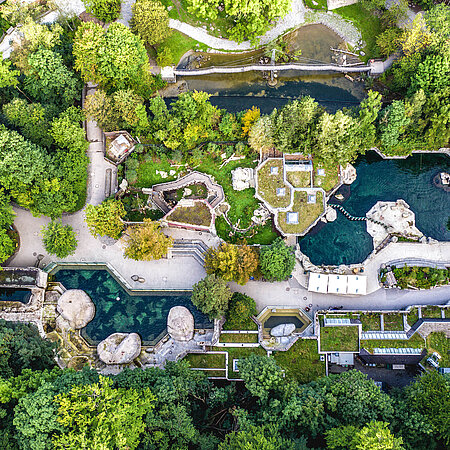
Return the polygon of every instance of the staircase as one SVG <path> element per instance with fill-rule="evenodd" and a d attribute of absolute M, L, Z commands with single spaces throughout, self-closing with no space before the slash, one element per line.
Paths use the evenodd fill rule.
<path fill-rule="evenodd" d="M 192 257 L 198 262 L 202 265 L 204 265 L 205 261 L 204 255 L 208 249 L 208 247 L 203 241 L 199 240 L 194 240 L 185 239 L 181 240 L 174 240 L 173 246 L 170 250 L 172 257 Z"/>

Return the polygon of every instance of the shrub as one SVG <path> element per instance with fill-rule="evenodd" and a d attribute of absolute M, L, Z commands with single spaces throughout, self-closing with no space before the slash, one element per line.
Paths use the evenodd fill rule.
<path fill-rule="evenodd" d="M 74 253 L 77 247 L 77 241 L 75 233 L 73 229 L 70 225 L 64 225 L 59 221 L 51 221 L 48 226 L 42 228 L 43 243 L 45 248 L 48 253 L 56 255 L 59 258 L 64 258 Z"/>
<path fill-rule="evenodd" d="M 226 314 L 226 320 L 224 328 L 231 330 L 251 330 L 256 328 L 256 325 L 250 317 L 257 314 L 256 304 L 254 299 L 244 294 L 235 291 L 232 296 L 229 304 L 229 308 Z"/>

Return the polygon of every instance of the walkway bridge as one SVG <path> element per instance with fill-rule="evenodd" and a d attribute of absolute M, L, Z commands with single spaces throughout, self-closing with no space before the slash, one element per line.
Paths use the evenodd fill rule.
<path fill-rule="evenodd" d="M 173 76 L 197 76 L 208 75 L 218 73 L 225 74 L 240 73 L 254 71 L 264 71 L 268 72 L 293 70 L 302 71 L 338 72 L 341 73 L 372 72 L 373 68 L 372 65 L 353 65 L 321 64 L 309 64 L 292 63 L 288 64 L 256 64 L 233 67 L 221 66 L 214 66 L 196 69 L 173 69 Z"/>
<path fill-rule="evenodd" d="M 342 212 L 343 214 L 348 220 L 353 221 L 370 221 L 383 227 L 386 229 L 387 225 L 380 222 L 371 218 L 363 217 L 357 217 L 352 215 L 347 211 L 340 205 L 329 203 L 329 206 Z"/>

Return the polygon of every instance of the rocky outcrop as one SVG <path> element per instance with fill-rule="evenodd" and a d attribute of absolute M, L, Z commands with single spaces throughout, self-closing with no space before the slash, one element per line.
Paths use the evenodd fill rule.
<path fill-rule="evenodd" d="M 271 336 L 276 337 L 290 336 L 295 330 L 296 329 L 296 325 L 292 323 L 285 323 L 287 324 L 282 324 L 278 325 L 271 329 L 270 334 Z"/>
<path fill-rule="evenodd" d="M 76 329 L 84 328 L 95 316 L 95 305 L 87 294 L 83 290 L 73 289 L 72 290 L 68 290 L 63 293 L 58 300 L 57 307 L 58 312 L 71 328 Z"/>
<path fill-rule="evenodd" d="M 97 351 L 100 360 L 107 364 L 125 364 L 130 363 L 141 353 L 141 339 L 139 335 L 135 333 L 114 333 L 98 344 Z"/>
<path fill-rule="evenodd" d="M 186 307 L 182 306 L 175 306 L 170 309 L 167 321 L 167 329 L 169 334 L 174 340 L 181 341 L 188 341 L 192 339 L 194 334 L 194 319 L 192 314 Z"/>

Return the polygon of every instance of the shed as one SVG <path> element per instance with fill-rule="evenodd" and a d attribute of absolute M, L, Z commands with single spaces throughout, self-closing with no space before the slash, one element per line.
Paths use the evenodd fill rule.
<path fill-rule="evenodd" d="M 346 275 L 337 275 L 331 274 L 333 275 L 329 275 L 328 286 L 328 293 L 343 294 L 347 294 L 347 284 L 348 276 Z"/>

